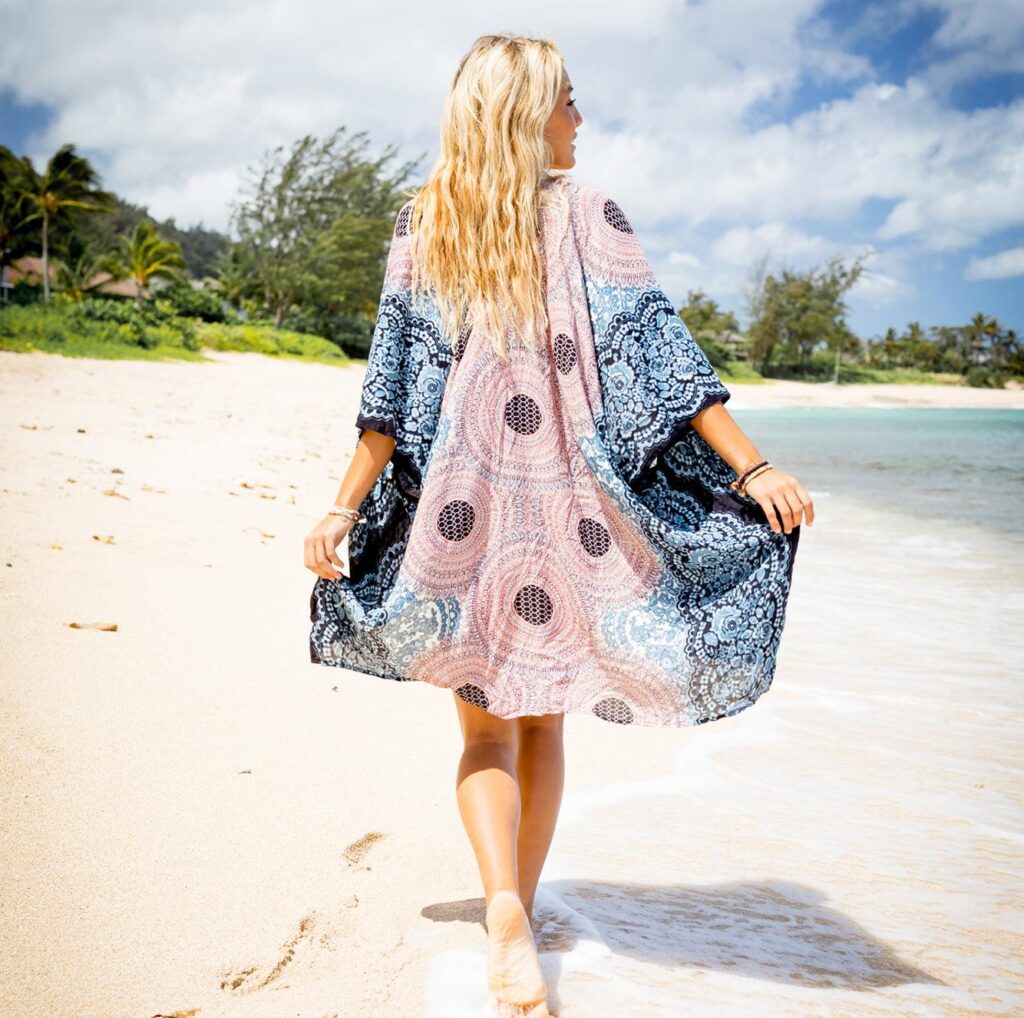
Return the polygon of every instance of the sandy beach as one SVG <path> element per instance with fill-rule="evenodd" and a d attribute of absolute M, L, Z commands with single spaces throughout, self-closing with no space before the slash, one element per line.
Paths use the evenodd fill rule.
<path fill-rule="evenodd" d="M 256 354 L 211 353 L 207 364 L 85 360 L 0 351 L 2 704 L 0 862 L 4 874 L 0 1014 L 8 1018 L 484 1018 L 484 912 L 476 866 L 457 812 L 454 784 L 461 739 L 450 692 L 309 664 L 308 599 L 315 578 L 302 564 L 302 539 L 328 509 L 352 451 L 362 369 L 273 360 Z M 1024 1012 L 1021 756 L 1024 540 L 844 501 L 801 477 L 816 502 L 816 524 L 804 529 L 774 687 L 748 712 L 692 730 L 629 729 L 577 714 L 566 718 L 567 796 L 536 904 L 552 1013 L 567 1018 L 713 1016 L 1010 1016 Z M 1024 392 L 918 385 L 837 386 L 774 382 L 731 386 L 733 410 L 791 406 L 1024 407 Z"/>

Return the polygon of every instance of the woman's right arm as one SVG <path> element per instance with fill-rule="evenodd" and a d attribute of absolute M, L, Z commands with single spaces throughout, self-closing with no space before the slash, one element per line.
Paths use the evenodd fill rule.
<path fill-rule="evenodd" d="M 336 505 L 358 509 L 392 456 L 396 443 L 394 439 L 367 428 L 363 432 L 341 484 L 335 501 Z M 306 537 L 304 543 L 304 565 L 323 579 L 340 579 L 345 566 L 337 556 L 336 548 L 355 524 L 343 516 L 328 514 Z"/>

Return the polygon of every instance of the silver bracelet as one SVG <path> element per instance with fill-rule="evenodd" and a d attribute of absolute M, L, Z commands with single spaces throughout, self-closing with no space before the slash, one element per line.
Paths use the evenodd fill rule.
<path fill-rule="evenodd" d="M 340 515 L 351 520 L 355 523 L 366 522 L 366 517 L 357 509 L 335 505 L 328 511 L 328 515 Z"/>

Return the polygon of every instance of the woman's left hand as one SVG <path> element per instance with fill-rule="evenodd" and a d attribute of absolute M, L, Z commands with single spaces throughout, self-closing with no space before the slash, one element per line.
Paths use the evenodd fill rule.
<path fill-rule="evenodd" d="M 809 525 L 813 525 L 814 513 L 813 502 L 801 484 L 793 477 L 773 467 L 759 474 L 746 485 L 746 491 L 762 508 L 773 531 L 789 533 L 804 520 Z"/>

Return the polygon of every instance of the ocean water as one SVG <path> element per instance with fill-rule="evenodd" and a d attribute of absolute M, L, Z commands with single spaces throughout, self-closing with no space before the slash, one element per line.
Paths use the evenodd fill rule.
<path fill-rule="evenodd" d="M 1024 533 L 1024 410 L 901 408 L 886 409 L 789 408 L 783 409 L 734 411 L 733 416 L 765 457 L 782 470 L 796 477 L 810 494 L 825 493 L 836 498 L 1018 535 Z"/>

